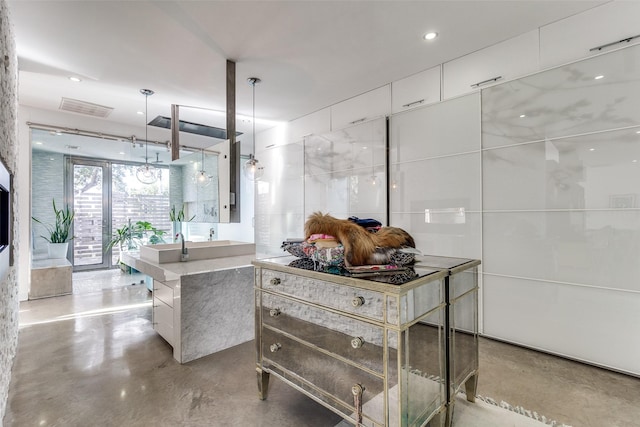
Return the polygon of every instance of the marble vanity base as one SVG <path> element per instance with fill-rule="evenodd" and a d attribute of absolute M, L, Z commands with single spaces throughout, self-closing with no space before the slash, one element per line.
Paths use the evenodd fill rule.
<path fill-rule="evenodd" d="M 184 262 L 159 264 L 140 259 L 138 254 L 128 253 L 123 255 L 123 262 L 153 278 L 153 327 L 173 348 L 174 359 L 183 364 L 255 339 L 254 267 L 250 263 L 256 256 L 253 254 Z"/>
<path fill-rule="evenodd" d="M 254 321 L 253 265 L 208 273 L 186 276 L 181 277 L 180 290 L 180 362 L 185 363 L 254 339 L 255 334 Z"/>

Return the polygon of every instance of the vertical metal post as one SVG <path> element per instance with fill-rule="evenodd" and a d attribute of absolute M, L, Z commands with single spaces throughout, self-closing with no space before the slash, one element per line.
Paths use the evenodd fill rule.
<path fill-rule="evenodd" d="M 450 426 L 453 413 L 453 405 L 451 393 L 452 385 L 452 369 L 454 362 L 452 359 L 452 353 L 451 342 L 452 338 L 451 333 L 451 320 L 450 275 L 445 277 L 444 284 L 445 310 L 445 362 L 446 410 L 445 426 Z"/>
<path fill-rule="evenodd" d="M 180 147 L 179 136 L 179 105 L 172 104 L 171 109 L 171 154 L 172 160 L 176 160 L 180 158 L 179 151 Z"/>
<path fill-rule="evenodd" d="M 236 65 L 234 61 L 227 60 L 226 65 L 226 132 L 230 147 L 229 154 L 229 208 L 229 221 L 233 223 L 238 223 L 241 221 L 240 212 L 240 207 L 240 145 L 236 140 Z"/>

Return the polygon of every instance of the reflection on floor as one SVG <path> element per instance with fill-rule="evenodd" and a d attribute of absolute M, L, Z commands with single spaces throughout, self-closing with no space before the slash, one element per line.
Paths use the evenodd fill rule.
<path fill-rule="evenodd" d="M 66 296 L 24 302 L 21 306 L 18 352 L 13 369 L 4 426 L 310 426 L 334 426 L 340 421 L 339 417 L 277 380 L 271 381 L 268 400 L 260 401 L 257 396 L 254 343 L 249 342 L 222 352 L 182 365 L 175 363 L 170 346 L 152 330 L 150 293 L 131 276 L 112 271 L 105 283 L 99 284 L 95 273 L 81 273 L 76 281 L 96 282 L 77 288 L 95 290 Z M 615 373 L 487 339 L 481 339 L 478 393 L 535 411 L 559 422 L 575 426 L 636 426 L 640 416 L 640 379 Z"/>
<path fill-rule="evenodd" d="M 111 269 L 107 270 L 99 270 L 78 272 L 74 272 L 72 280 L 73 286 L 73 294 L 83 294 L 111 289 L 120 288 L 124 286 L 137 285 L 144 285 L 145 275 L 141 273 L 127 274 L 123 273 L 120 269 Z"/>

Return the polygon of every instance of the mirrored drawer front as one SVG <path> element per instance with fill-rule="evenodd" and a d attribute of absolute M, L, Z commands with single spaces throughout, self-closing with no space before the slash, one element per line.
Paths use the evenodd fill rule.
<path fill-rule="evenodd" d="M 170 287 L 158 281 L 154 280 L 153 285 L 153 295 L 161 300 L 171 307 L 173 307 L 173 289 Z"/>
<path fill-rule="evenodd" d="M 264 293 L 262 302 L 263 306 L 263 323 L 279 330 L 290 334 L 313 345 L 321 348 L 381 374 L 383 373 L 383 329 L 374 325 L 335 313 L 275 295 Z"/>
<path fill-rule="evenodd" d="M 280 272 L 262 269 L 262 288 L 296 297 L 304 300 L 333 308 L 350 313 L 382 321 L 383 317 L 383 294 L 378 292 L 328 282 Z"/>
<path fill-rule="evenodd" d="M 168 343 L 172 345 L 174 344 L 173 322 L 173 309 L 156 297 L 154 297 L 153 304 L 153 316 L 154 328 Z"/>
<path fill-rule="evenodd" d="M 363 407 L 362 414 L 379 424 L 383 424 L 383 404 L 366 404 L 384 391 L 382 379 L 338 360 L 268 329 L 263 329 L 262 351 L 264 367 L 301 386 L 309 393 L 318 397 L 327 404 L 350 416 L 355 412 L 353 387 L 358 385 L 364 388 L 361 400 Z M 311 384 L 322 391 L 317 390 L 312 387 L 304 386 L 304 383 Z"/>

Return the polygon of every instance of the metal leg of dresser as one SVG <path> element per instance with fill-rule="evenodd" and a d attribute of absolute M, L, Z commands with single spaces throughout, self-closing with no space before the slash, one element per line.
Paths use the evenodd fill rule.
<path fill-rule="evenodd" d="M 471 402 L 475 402 L 476 390 L 477 389 L 478 373 L 476 372 L 475 374 L 468 378 L 466 382 L 465 383 L 465 392 L 466 390 L 467 401 Z"/>
<path fill-rule="evenodd" d="M 450 427 L 452 426 L 452 422 L 454 407 L 454 401 L 451 401 L 446 405 L 445 414 L 446 412 L 444 426 L 446 427 Z"/>
<path fill-rule="evenodd" d="M 267 398 L 268 390 L 269 385 L 270 373 L 264 371 L 259 367 L 256 368 L 257 374 L 257 381 L 259 396 L 260 400 L 264 400 Z"/>
<path fill-rule="evenodd" d="M 446 413 L 447 411 L 445 406 L 441 411 L 434 415 L 429 421 L 427 425 L 429 427 L 441 427 L 445 426 L 446 418 Z"/>

